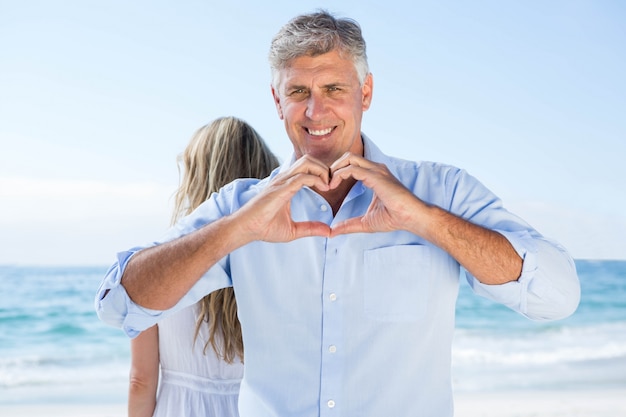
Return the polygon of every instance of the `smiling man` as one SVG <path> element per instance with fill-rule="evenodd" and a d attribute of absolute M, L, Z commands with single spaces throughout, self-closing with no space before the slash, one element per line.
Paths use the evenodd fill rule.
<path fill-rule="evenodd" d="M 291 60 L 288 67 L 280 69 L 275 77 L 272 92 L 280 118 L 285 121 L 285 127 L 294 147 L 295 157 L 299 158 L 304 155 L 309 155 L 318 159 L 329 166 L 346 152 L 363 155 L 363 146 L 360 129 L 363 114 L 370 106 L 373 87 L 372 75 L 368 73 L 363 77 L 359 77 L 353 61 L 349 58 L 345 57 L 337 49 L 318 56 L 301 56 Z"/>
<path fill-rule="evenodd" d="M 314 416 L 424 416 L 448 417 L 453 415 L 450 354 L 460 270 L 464 271 L 473 290 L 534 320 L 552 320 L 569 316 L 579 304 L 580 288 L 573 261 L 567 251 L 503 208 L 501 201 L 466 171 L 444 164 L 407 161 L 384 155 L 361 130 L 362 117 L 372 101 L 373 79 L 368 69 L 365 44 L 358 24 L 350 19 L 338 19 L 324 11 L 296 17 L 284 26 L 273 39 L 270 54 L 273 99 L 294 149 L 293 157 L 264 180 L 242 179 L 230 184 L 177 224 L 164 239 L 149 247 L 134 248 L 118 255 L 118 261 L 110 268 L 96 296 L 96 308 L 101 319 L 124 329 L 131 338 L 172 312 L 192 304 L 213 290 L 233 285 L 237 297 L 245 349 L 245 373 L 240 392 L 239 407 L 241 417 Z"/>
<path fill-rule="evenodd" d="M 278 62 L 273 79 L 272 92 L 279 116 L 285 123 L 285 127 L 293 145 L 295 158 L 299 158 L 305 155 L 318 159 L 321 163 L 329 167 L 346 152 L 363 156 L 363 143 L 360 129 L 363 112 L 369 108 L 371 102 L 373 86 L 372 76 L 366 66 L 358 72 L 355 62 L 341 50 L 336 49 L 315 56 L 305 55 L 299 56 L 286 62 Z M 335 213 L 354 181 L 350 180 L 345 182 L 332 192 L 327 192 L 325 196 Z M 366 65 L 366 61 L 360 61 L 361 66 Z M 277 46 L 274 51 L 279 55 Z"/>

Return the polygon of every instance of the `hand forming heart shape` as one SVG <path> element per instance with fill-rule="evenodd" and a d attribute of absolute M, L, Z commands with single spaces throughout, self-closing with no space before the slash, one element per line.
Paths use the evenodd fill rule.
<path fill-rule="evenodd" d="M 416 206 L 423 203 L 396 179 L 384 164 L 376 163 L 357 155 L 346 153 L 329 167 L 320 161 L 307 155 L 300 158 L 286 171 L 276 176 L 264 190 L 241 209 L 243 215 L 248 218 L 247 227 L 254 239 L 272 242 L 287 242 L 301 237 L 312 236 L 334 237 L 340 234 L 382 232 L 404 229 L 409 225 Z M 330 228 L 327 224 L 315 221 L 294 222 L 291 217 L 290 208 L 290 200 L 303 186 L 313 188 L 329 202 L 334 212 L 338 210 L 349 190 L 357 180 L 373 191 L 374 196 L 365 214 L 339 223 Z"/>

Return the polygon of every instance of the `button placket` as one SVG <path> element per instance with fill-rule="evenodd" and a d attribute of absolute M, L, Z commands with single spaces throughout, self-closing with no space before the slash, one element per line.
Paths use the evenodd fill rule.
<path fill-rule="evenodd" d="M 320 416 L 324 417 L 337 414 L 340 408 L 339 404 L 340 400 L 342 375 L 343 370 L 338 345 L 342 339 L 343 317 L 338 295 L 341 288 L 340 264 L 337 249 L 343 239 L 340 237 L 327 240 L 326 257 L 323 286 L 322 290 L 325 295 L 323 299 L 323 321 L 322 344 L 323 348 L 322 357 L 322 372 L 320 406 Z"/>

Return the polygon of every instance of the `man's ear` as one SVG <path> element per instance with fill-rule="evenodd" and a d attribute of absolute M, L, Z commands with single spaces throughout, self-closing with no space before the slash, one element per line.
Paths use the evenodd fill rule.
<path fill-rule="evenodd" d="M 362 87 L 362 107 L 363 111 L 368 110 L 371 104 L 373 93 L 373 76 L 370 72 L 366 77 Z"/>
<path fill-rule="evenodd" d="M 282 108 L 280 101 L 280 98 L 273 85 L 271 85 L 271 90 L 274 101 L 278 114 L 279 117 L 282 121 L 284 118 Z"/>

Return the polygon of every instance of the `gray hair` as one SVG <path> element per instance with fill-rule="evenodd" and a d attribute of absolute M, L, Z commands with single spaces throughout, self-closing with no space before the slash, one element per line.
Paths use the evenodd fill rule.
<path fill-rule="evenodd" d="M 269 59 L 272 76 L 272 84 L 276 89 L 280 70 L 287 68 L 293 59 L 303 56 L 309 56 L 313 57 L 327 53 L 337 49 L 342 55 L 353 61 L 360 84 L 363 84 L 369 72 L 366 53 L 366 44 L 362 34 L 360 26 L 355 20 L 347 18 L 336 18 L 326 11 L 320 10 L 319 12 L 297 16 L 282 27 L 272 40 L 269 55 Z"/>

